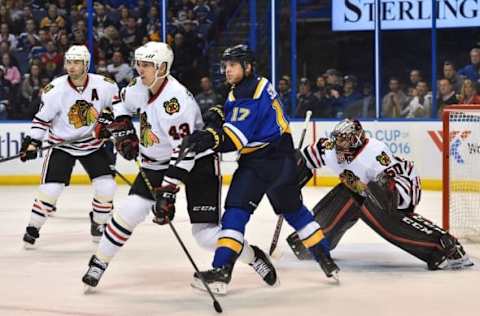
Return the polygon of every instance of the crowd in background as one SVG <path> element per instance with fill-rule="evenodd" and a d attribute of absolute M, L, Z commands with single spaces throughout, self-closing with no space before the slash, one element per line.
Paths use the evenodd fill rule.
<path fill-rule="evenodd" d="M 470 63 L 458 69 L 452 61 L 443 61 L 441 70 L 438 75 L 436 100 L 437 112 L 433 114 L 431 84 L 429 79 L 423 77 L 421 69 L 411 69 L 407 81 L 397 77 L 392 77 L 385 83 L 387 92 L 383 97 L 381 102 L 382 118 L 440 118 L 441 112 L 446 105 L 459 104 L 480 104 L 480 48 L 473 48 L 470 52 Z M 311 110 L 316 118 L 340 118 L 347 117 L 370 118 L 375 117 L 375 102 L 372 84 L 368 82 L 358 82 L 357 77 L 349 74 L 344 76 L 335 69 L 329 69 L 313 82 L 306 78 L 299 79 L 296 110 L 291 107 L 290 88 L 290 78 L 285 76 L 280 79 L 277 88 L 287 113 L 294 117 L 304 117 L 307 110 Z"/>
<path fill-rule="evenodd" d="M 51 1 L 5 0 L 0 2 L 0 119 L 31 119 L 39 108 L 41 88 L 57 76 L 63 74 L 63 54 L 73 44 L 87 44 L 86 0 L 59 0 Z M 169 0 L 167 31 L 167 41 L 173 49 L 175 56 L 172 74 L 193 92 L 202 110 L 213 104 L 223 103 L 223 93 L 218 93 L 208 76 L 209 70 L 208 58 L 209 41 L 218 34 L 226 15 L 235 5 L 235 1 L 219 0 Z M 160 5 L 155 1 L 133 0 L 94 2 L 94 50 L 95 72 L 113 78 L 122 88 L 136 75 L 131 62 L 134 49 L 147 41 L 161 41 Z M 432 113 L 432 96 L 429 78 L 423 78 L 421 69 L 411 69 L 409 79 L 393 77 L 384 83 L 386 93 L 382 99 L 382 117 L 393 118 L 424 118 L 437 117 L 444 106 L 450 104 L 480 104 L 480 49 L 474 47 L 470 52 L 470 63 L 460 68 L 450 61 L 443 61 L 437 86 L 437 113 Z M 303 118 L 308 110 L 312 110 L 314 118 L 336 118 L 349 117 L 370 118 L 375 117 L 375 101 L 372 83 L 359 81 L 354 74 L 344 74 L 333 68 L 315 78 L 300 78 L 296 98 L 296 107 L 292 106 L 291 81 L 287 75 L 279 80 L 277 89 L 285 111 L 291 117 Z"/>
<path fill-rule="evenodd" d="M 72 45 L 87 44 L 87 0 L 59 0 L 51 1 L 5 0 L 0 2 L 0 119 L 31 119 L 38 109 L 41 88 L 54 78 L 64 73 L 63 64 L 63 54 Z M 135 76 L 131 61 L 134 49 L 148 41 L 161 41 L 160 5 L 158 1 L 130 0 L 118 1 L 108 1 L 94 2 L 94 50 L 95 72 L 113 78 L 122 88 Z M 209 69 L 207 54 L 208 42 L 214 37 L 225 17 L 225 11 L 231 9 L 235 1 L 203 0 L 175 0 L 169 2 L 168 10 L 167 41 L 173 49 L 175 56 L 172 74 L 195 93 L 201 90 L 199 83 L 201 78 L 207 74 Z"/>

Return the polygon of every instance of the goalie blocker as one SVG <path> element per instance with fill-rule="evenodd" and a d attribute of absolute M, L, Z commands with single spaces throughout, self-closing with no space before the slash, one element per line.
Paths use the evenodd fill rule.
<path fill-rule="evenodd" d="M 332 189 L 313 209 L 316 221 L 324 228 L 325 235 L 329 240 L 332 251 L 336 246 L 344 234 L 349 229 L 360 219 L 385 239 L 421 260 L 427 263 L 429 270 L 435 270 L 445 268 L 457 268 L 472 265 L 470 261 L 467 265 L 462 259 L 465 253 L 462 247 L 454 237 L 427 219 L 412 211 L 380 208 L 378 203 L 372 201 L 372 197 L 363 197 L 353 192 L 342 183 Z M 287 237 L 287 242 L 299 260 L 311 259 L 309 252 L 304 248 L 296 232 Z M 386 201 L 384 197 L 390 195 L 391 191 L 382 193 L 382 186 L 375 182 L 371 182 L 368 186 L 370 193 L 379 201 Z"/>

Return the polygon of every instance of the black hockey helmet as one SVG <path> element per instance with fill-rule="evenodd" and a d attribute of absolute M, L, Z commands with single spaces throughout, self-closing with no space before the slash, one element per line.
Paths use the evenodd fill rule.
<path fill-rule="evenodd" d="M 247 45 L 239 44 L 240 45 L 233 46 L 226 49 L 223 53 L 221 58 L 222 62 L 229 61 L 236 61 L 240 63 L 245 70 L 247 64 L 251 64 L 253 68 L 255 64 L 255 57 L 253 52 L 249 49 Z"/>

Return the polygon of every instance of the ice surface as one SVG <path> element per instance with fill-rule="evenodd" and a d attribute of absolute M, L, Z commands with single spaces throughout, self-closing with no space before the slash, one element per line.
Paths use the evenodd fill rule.
<path fill-rule="evenodd" d="M 136 229 L 132 237 L 111 263 L 94 294 L 84 295 L 81 277 L 86 270 L 88 261 L 96 246 L 90 239 L 88 213 L 91 207 L 92 188 L 88 186 L 74 186 L 67 188 L 59 201 L 57 215 L 49 219 L 41 231 L 36 250 L 24 251 L 21 239 L 29 217 L 36 187 L 24 186 L 0 187 L 0 315 L 78 315 L 82 316 L 105 315 L 215 315 L 211 299 L 205 294 L 189 287 L 193 269 L 167 226 L 161 227 L 152 223 L 150 218 Z M 427 271 L 424 263 L 382 240 L 364 224 L 360 222 L 349 231 L 333 254 L 341 270 L 341 285 L 332 284 L 313 261 L 303 262 L 296 260 L 284 240 L 292 230 L 285 224 L 279 246 L 280 256 L 273 261 L 278 270 L 281 285 L 276 288 L 268 288 L 248 265 L 237 263 L 228 296 L 218 298 L 226 315 L 298 316 L 305 315 L 403 315 L 478 315 L 480 310 L 480 246 L 471 244 L 464 246 L 477 265 L 465 271 Z M 250 242 L 268 251 L 276 220 L 267 202 L 263 201 L 247 227 L 246 237 Z M 178 198 L 177 213 L 174 223 L 201 270 L 208 268 L 213 255 L 200 249 L 192 238 L 185 210 L 185 200 L 182 192 Z M 423 192 L 418 212 L 439 223 L 441 214 L 441 197 L 439 192 Z M 305 188 L 304 195 L 305 204 L 311 208 L 326 192 L 326 188 Z M 120 186 L 115 199 L 116 206 L 126 196 L 128 187 Z"/>

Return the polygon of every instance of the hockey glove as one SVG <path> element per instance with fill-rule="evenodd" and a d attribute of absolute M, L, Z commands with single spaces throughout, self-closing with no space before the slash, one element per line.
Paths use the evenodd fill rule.
<path fill-rule="evenodd" d="M 312 178 L 313 174 L 311 169 L 307 167 L 305 159 L 302 154 L 300 150 L 296 150 L 295 152 L 296 168 L 297 178 L 296 182 L 299 189 L 303 188 L 311 178 Z"/>
<path fill-rule="evenodd" d="M 382 172 L 377 176 L 375 181 L 370 181 L 367 186 L 369 195 L 368 197 L 374 200 L 374 202 L 377 206 L 381 206 L 383 210 L 388 212 L 396 210 L 398 206 L 399 198 L 399 194 L 393 177 L 385 172 Z"/>
<path fill-rule="evenodd" d="M 222 126 L 225 120 L 225 116 L 222 105 L 216 105 L 211 107 L 204 113 L 203 118 L 204 123 L 206 128 L 210 127 L 216 129 L 220 129 Z"/>
<path fill-rule="evenodd" d="M 179 190 L 179 187 L 173 184 L 168 184 L 156 189 L 154 193 L 156 202 L 153 208 L 154 217 L 153 222 L 160 225 L 164 225 L 173 220 L 175 212 L 175 208 L 176 194 Z"/>
<path fill-rule="evenodd" d="M 182 157 L 185 151 L 197 153 L 203 152 L 208 149 L 216 150 L 220 144 L 220 135 L 218 131 L 212 128 L 208 128 L 204 130 L 198 130 L 194 132 L 190 135 L 184 138 L 180 147 L 180 151 L 179 156 Z"/>
<path fill-rule="evenodd" d="M 94 128 L 93 136 L 98 139 L 107 139 L 111 137 L 111 134 L 109 130 L 108 131 L 108 126 L 113 123 L 114 119 L 113 113 L 112 113 L 110 109 L 107 108 L 102 111 L 97 119 L 97 121 Z"/>
<path fill-rule="evenodd" d="M 139 140 L 136 134 L 135 128 L 132 123 L 131 117 L 127 116 L 121 116 L 116 118 L 113 123 L 108 126 L 108 130 L 115 139 L 115 145 L 118 152 L 127 160 L 132 160 L 136 159 L 139 153 Z"/>
<path fill-rule="evenodd" d="M 22 162 L 33 159 L 37 158 L 37 153 L 42 144 L 43 143 L 39 140 L 34 139 L 29 136 L 28 136 L 23 139 L 23 140 L 20 151 L 20 158 Z"/>

